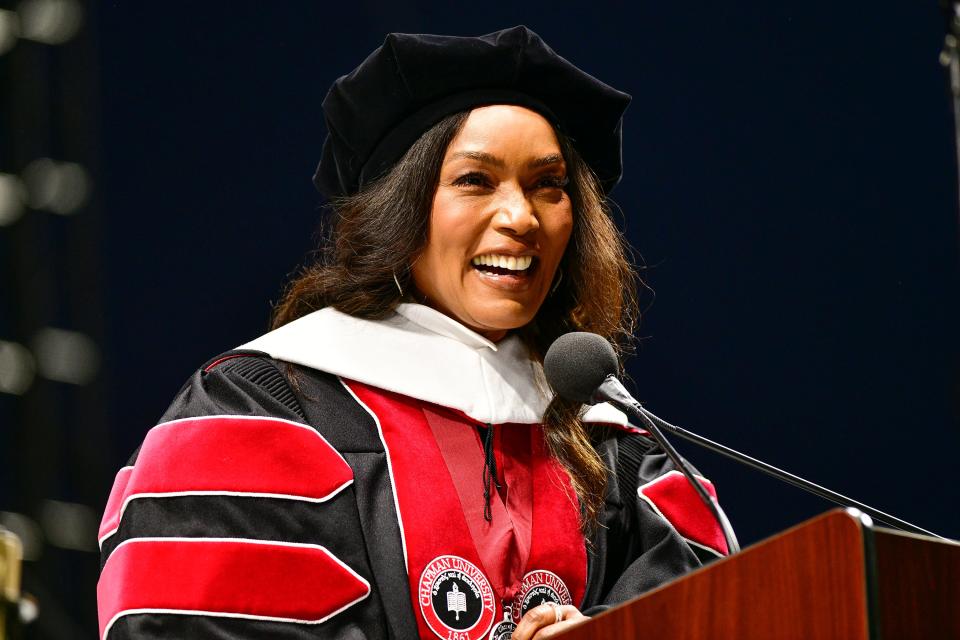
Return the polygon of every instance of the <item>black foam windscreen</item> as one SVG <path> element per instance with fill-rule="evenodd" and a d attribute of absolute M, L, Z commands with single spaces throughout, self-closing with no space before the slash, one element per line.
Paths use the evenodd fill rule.
<path fill-rule="evenodd" d="M 618 361 L 615 351 L 608 341 L 599 335 L 587 332 L 571 332 L 561 336 L 550 346 L 544 360 L 544 369 L 548 382 L 561 397 L 572 401 L 591 404 L 593 394 L 609 374 L 616 375 L 618 371 Z"/>

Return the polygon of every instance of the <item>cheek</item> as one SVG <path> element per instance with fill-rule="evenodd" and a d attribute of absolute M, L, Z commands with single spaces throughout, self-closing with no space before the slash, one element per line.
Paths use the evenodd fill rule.
<path fill-rule="evenodd" d="M 413 266 L 412 271 L 415 283 L 422 291 L 436 295 L 450 279 L 456 278 L 470 250 L 470 242 L 474 235 L 470 221 L 476 217 L 471 215 L 471 211 L 451 198 L 445 197 L 441 189 L 434 197 L 428 228 L 428 240 Z"/>
<path fill-rule="evenodd" d="M 572 236 L 573 228 L 574 225 L 572 212 L 569 210 L 563 212 L 559 212 L 557 216 L 553 217 L 545 229 L 546 235 L 550 240 L 551 249 L 561 255 L 563 254 Z"/>
<path fill-rule="evenodd" d="M 434 201 L 429 228 L 429 241 L 435 259 L 447 262 L 452 261 L 463 262 L 476 247 L 484 233 L 482 207 L 454 198 L 443 198 L 438 194 Z"/>

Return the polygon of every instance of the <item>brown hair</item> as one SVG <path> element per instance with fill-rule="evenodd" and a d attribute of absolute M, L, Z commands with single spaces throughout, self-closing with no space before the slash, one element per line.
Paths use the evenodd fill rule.
<path fill-rule="evenodd" d="M 315 262 L 302 270 L 289 284 L 274 311 L 273 327 L 279 327 L 316 309 L 331 306 L 347 314 L 370 319 L 386 318 L 403 299 L 396 283 L 409 295 L 415 289 L 409 269 L 427 241 L 429 214 L 446 148 L 458 133 L 470 112 L 466 111 L 446 117 L 423 134 L 389 172 L 364 187 L 359 193 L 331 201 L 332 223 Z M 596 178 L 565 135 L 556 132 L 569 176 L 567 190 L 572 202 L 574 222 L 570 243 L 560 265 L 562 277 L 555 291 L 549 295 L 531 323 L 517 331 L 535 360 L 541 362 L 550 343 L 568 331 L 590 331 L 608 338 L 621 353 L 629 348 L 638 314 L 636 292 L 639 279 L 629 259 L 627 245 L 611 219 L 609 207 Z M 597 523 L 606 492 L 607 470 L 593 446 L 590 433 L 578 419 L 582 405 L 554 398 L 544 413 L 543 426 L 548 448 L 567 470 L 582 507 L 582 526 L 586 533 Z"/>

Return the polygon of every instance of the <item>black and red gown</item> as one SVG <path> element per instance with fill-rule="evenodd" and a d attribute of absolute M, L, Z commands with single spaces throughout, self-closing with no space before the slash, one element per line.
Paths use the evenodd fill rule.
<path fill-rule="evenodd" d="M 584 413 L 600 456 L 610 470 L 605 505 L 598 528 L 586 539 L 579 528 L 580 505 L 566 472 L 547 450 L 540 421 L 550 397 L 541 369 L 514 335 L 495 344 L 429 307 L 403 303 L 389 319 L 371 322 L 324 308 L 211 360 L 191 377 L 115 481 L 101 524 L 102 573 L 97 587 L 101 638 L 253 639 L 257 638 L 452 639 L 508 638 L 512 626 L 528 609 L 547 601 L 575 605 L 589 614 L 624 601 L 727 553 L 723 535 L 683 478 L 653 441 L 609 405 L 596 405 Z"/>

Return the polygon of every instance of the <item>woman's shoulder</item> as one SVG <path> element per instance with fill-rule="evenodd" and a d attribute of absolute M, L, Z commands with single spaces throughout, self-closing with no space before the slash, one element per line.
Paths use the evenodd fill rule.
<path fill-rule="evenodd" d="M 264 636 L 305 637 L 309 635 L 275 621 L 302 621 L 275 611 L 291 611 L 289 603 L 276 600 L 277 589 L 291 588 L 286 576 L 306 574 L 312 580 L 343 587 L 335 592 L 321 594 L 293 587 L 306 623 L 326 623 L 332 635 L 343 625 L 355 625 L 357 616 L 370 616 L 370 606 L 360 604 L 371 592 L 370 575 L 356 519 L 355 476 L 349 453 L 311 420 L 312 404 L 297 390 L 286 364 L 255 351 L 233 350 L 211 359 L 192 374 L 158 424 L 148 431 L 133 458 L 117 475 L 99 528 L 102 568 L 99 588 L 101 624 L 118 629 L 110 637 L 124 638 L 197 636 L 242 637 Z M 166 613 L 220 612 L 226 613 L 190 618 Z M 317 384 L 307 381 L 304 385 L 316 396 Z M 182 588 L 182 575 L 188 575 L 191 588 Z M 228 612 L 242 610 L 257 615 L 237 616 Z M 332 423 L 348 423 L 341 414 Z"/>
<path fill-rule="evenodd" d="M 141 444 L 118 473 L 107 504 L 99 536 L 105 555 L 124 537 L 115 536 L 125 516 L 128 524 L 133 516 L 170 497 L 191 497 L 202 503 L 211 495 L 220 497 L 269 496 L 287 499 L 280 502 L 324 502 L 354 481 L 348 457 L 365 446 L 375 450 L 376 442 L 368 443 L 360 434 L 374 430 L 370 421 L 335 376 L 298 368 L 254 350 L 231 350 L 208 360 L 191 375 L 155 426 L 147 430 Z"/>
<path fill-rule="evenodd" d="M 289 379 L 285 363 L 275 360 L 264 352 L 248 349 L 235 349 L 220 354 L 210 359 L 197 369 L 184 384 L 160 419 L 160 423 L 186 418 L 211 415 L 250 415 L 273 416 L 298 421 L 305 421 L 305 413 Z"/>
<path fill-rule="evenodd" d="M 683 474 L 651 435 L 646 431 L 628 424 L 624 425 L 594 425 L 596 447 L 609 470 L 608 502 L 636 516 L 654 517 L 665 522 L 687 542 L 703 563 L 726 554 L 726 546 L 721 530 Z M 713 484 L 709 479 L 694 469 L 699 482 L 716 498 L 717 494 Z"/>

